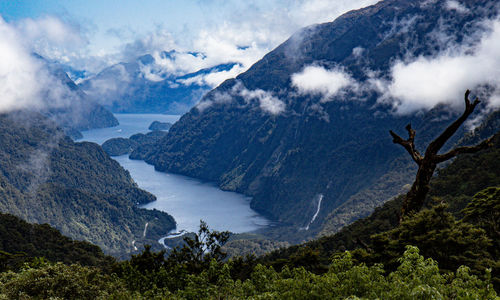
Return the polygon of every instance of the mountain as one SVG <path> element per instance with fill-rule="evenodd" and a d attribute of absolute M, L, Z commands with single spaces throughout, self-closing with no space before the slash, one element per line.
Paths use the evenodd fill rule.
<path fill-rule="evenodd" d="M 108 254 L 119 256 L 134 252 L 134 241 L 139 245 L 143 243 L 156 244 L 157 239 L 175 228 L 175 220 L 169 215 L 160 211 L 140 209 L 136 205 L 155 201 L 154 196 L 138 188 L 127 171 L 105 153 L 99 145 L 87 142 L 75 143 L 54 123 L 39 113 L 17 112 L 0 115 L 0 180 L 0 211 L 18 216 L 31 223 L 47 223 L 60 230 L 62 234 L 78 240 L 88 241 L 99 246 Z"/>
<path fill-rule="evenodd" d="M 246 256 L 225 261 L 220 246 L 228 236 L 201 226 L 197 235 L 185 238 L 186 244 L 165 257 L 165 251 L 153 252 L 148 246 L 140 253 L 110 266 L 105 262 L 97 268 L 83 267 L 79 265 L 49 264 L 39 260 L 19 270 L 0 273 L 0 295 L 11 300 L 21 295 L 30 298 L 71 298 L 84 299 L 107 298 L 143 299 L 158 298 L 199 299 L 224 298 L 288 298 L 292 299 L 333 298 L 399 299 L 430 298 L 455 299 L 463 295 L 475 299 L 497 299 L 500 288 L 500 256 L 498 224 L 499 220 L 500 187 L 483 188 L 484 166 L 491 166 L 486 172 L 493 180 L 488 183 L 500 185 L 500 170 L 497 166 L 500 159 L 500 132 L 493 138 L 493 147 L 474 154 L 461 155 L 433 180 L 428 207 L 398 224 L 402 197 L 389 201 L 371 215 L 343 228 L 339 233 L 300 245 L 281 249 L 262 257 Z M 0 215 L 0 231 L 8 225 L 16 245 L 24 245 L 25 239 L 16 235 L 17 231 L 35 239 L 35 243 L 50 254 L 64 252 L 49 239 L 49 245 L 38 244 L 36 232 L 45 236 L 50 232 L 48 226 L 30 226 L 11 216 Z M 462 192 L 474 194 L 463 210 L 456 210 L 453 203 L 461 197 Z M 436 192 L 450 196 L 449 206 L 437 203 L 432 198 Z M 442 184 L 468 188 L 453 190 L 453 196 L 440 189 Z M 64 258 L 84 264 L 79 258 L 62 254 Z M 67 240 L 55 234 L 66 247 Z"/>
<path fill-rule="evenodd" d="M 465 154 L 458 157 L 446 167 L 442 168 L 431 182 L 429 194 L 426 203 L 426 209 L 420 213 L 420 217 L 430 213 L 428 209 L 434 206 L 440 207 L 445 202 L 447 206 L 441 216 L 433 216 L 435 220 L 426 220 L 427 224 L 415 222 L 411 233 L 399 238 L 392 237 L 392 245 L 398 245 L 400 253 L 409 244 L 419 247 L 424 254 L 438 260 L 441 269 L 449 258 L 464 254 L 477 253 L 485 249 L 476 249 L 467 253 L 467 243 L 451 244 L 464 232 L 444 235 L 444 238 L 438 236 L 440 227 L 448 221 L 445 213 L 449 213 L 459 220 L 464 218 L 465 208 L 475 201 L 484 204 L 489 203 L 482 197 L 490 193 L 490 204 L 498 207 L 500 187 L 500 132 L 498 128 L 493 140 L 493 147 L 474 154 Z M 334 253 L 349 250 L 364 249 L 377 256 L 378 262 L 383 262 L 386 267 L 390 255 L 382 254 L 385 249 L 377 248 L 381 246 L 380 234 L 397 230 L 401 230 L 399 219 L 403 195 L 387 202 L 383 206 L 379 207 L 369 216 L 361 219 L 343 228 L 335 234 L 322 237 L 316 240 L 276 251 L 261 258 L 260 261 L 279 269 L 285 264 L 292 264 L 296 267 L 302 266 L 307 268 L 316 267 L 315 271 L 324 272 Z M 500 272 L 499 231 L 488 227 L 484 224 L 498 224 L 498 208 L 483 213 L 493 215 L 489 219 L 480 221 L 469 218 L 462 220 L 480 226 L 485 232 L 477 231 L 473 235 L 477 237 L 485 233 L 490 239 L 488 250 L 489 254 L 477 255 L 473 261 L 459 261 L 458 264 L 466 264 L 470 267 L 479 266 L 479 261 L 491 255 L 497 262 L 485 267 L 497 268 L 493 273 L 495 283 L 500 287 Z M 478 136 L 489 134 L 488 126 L 484 126 L 475 132 Z M 316 257 L 301 262 L 298 258 L 307 253 L 313 253 Z M 444 255 L 441 262 L 436 255 L 442 251 Z M 316 262 L 315 266 L 308 265 L 311 260 Z M 409 241 L 412 235 L 421 236 Z M 418 217 L 416 216 L 407 223 L 414 222 Z M 366 257 L 360 260 L 368 262 Z M 484 124 L 491 124 L 491 119 Z M 426 233 L 428 237 L 423 238 Z"/>
<path fill-rule="evenodd" d="M 327 222 L 331 227 L 326 232 L 334 232 L 362 216 L 366 216 L 376 207 L 402 191 L 413 179 L 414 166 L 403 149 L 392 143 L 388 130 L 402 131 L 410 121 L 417 132 L 416 144 L 420 149 L 442 131 L 456 115 L 456 110 L 441 104 L 430 111 L 407 115 L 394 113 L 393 106 L 377 101 L 381 95 L 377 90 L 365 88 L 375 74 L 381 78 L 388 78 L 394 61 L 411 57 L 426 56 L 431 57 L 447 47 L 439 37 L 446 36 L 449 43 L 472 45 L 483 20 L 497 16 L 498 2 L 492 0 L 460 1 L 469 12 L 462 14 L 449 8 L 445 2 L 393 0 L 386 0 L 372 6 L 347 13 L 332 22 L 311 26 L 300 31 L 236 78 L 228 80 L 210 92 L 192 109 L 173 125 L 166 137 L 156 144 L 137 148 L 131 155 L 154 165 L 157 170 L 173 172 L 217 182 L 221 188 L 239 192 L 252 196 L 251 207 L 284 225 L 291 225 L 288 236 L 299 236 L 299 240 L 315 236 Z M 309 67 L 336 71 L 337 82 L 345 81 L 348 73 L 351 81 L 358 83 L 332 96 L 325 87 L 322 93 L 302 93 L 293 77 Z"/>
<path fill-rule="evenodd" d="M 41 112 L 48 116 L 65 129 L 66 133 L 74 137 L 79 137 L 80 135 L 78 131 L 83 130 L 116 126 L 119 123 L 112 113 L 96 102 L 90 99 L 75 83 L 60 64 L 49 61 L 39 55 L 33 54 L 37 59 L 42 62 L 47 69 L 53 81 L 52 86 L 45 87 L 44 96 L 46 105 Z"/>
<path fill-rule="evenodd" d="M 97 102 L 102 104 L 113 112 L 130 113 L 159 113 L 180 114 L 189 110 L 211 87 L 200 77 L 213 73 L 231 70 L 237 63 L 222 64 L 192 73 L 178 75 L 171 73 L 165 73 L 155 70 L 155 58 L 148 54 L 140 57 L 136 61 L 119 63 L 105 69 L 96 75 L 80 83 L 79 86 Z M 175 55 L 175 51 L 160 52 L 160 59 L 167 61 Z M 202 54 L 192 53 L 193 58 Z"/>

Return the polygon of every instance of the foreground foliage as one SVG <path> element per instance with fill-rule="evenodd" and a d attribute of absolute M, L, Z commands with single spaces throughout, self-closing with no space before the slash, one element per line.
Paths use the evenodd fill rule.
<path fill-rule="evenodd" d="M 27 266 L 18 273 L 8 272 L 0 274 L 0 299 L 108 299 L 168 298 L 173 299 L 230 299 L 241 298 L 264 299 L 342 299 L 346 298 L 395 299 L 493 299 L 497 297 L 491 283 L 489 270 L 480 276 L 472 275 L 468 267 L 461 267 L 453 273 L 441 273 L 436 262 L 420 255 L 418 248 L 409 245 L 402 256 L 398 260 L 399 265 L 395 271 L 387 274 L 381 264 L 370 266 L 354 263 L 350 252 L 339 253 L 332 258 L 328 272 L 319 276 L 302 268 L 284 268 L 278 272 L 274 268 L 261 265 L 257 265 L 247 280 L 232 279 L 231 272 L 235 265 L 234 261 L 223 263 L 214 258 L 210 262 L 201 272 L 188 274 L 182 286 L 175 284 L 176 277 L 161 276 L 173 271 L 165 268 L 149 269 L 139 269 L 147 265 L 135 264 L 131 269 L 151 277 L 159 276 L 168 282 L 164 287 L 153 286 L 140 292 L 125 288 L 130 283 L 131 277 L 102 274 L 98 269 L 76 265 L 50 264 L 43 262 L 33 266 Z M 152 254 L 146 250 L 142 255 L 146 258 Z"/>

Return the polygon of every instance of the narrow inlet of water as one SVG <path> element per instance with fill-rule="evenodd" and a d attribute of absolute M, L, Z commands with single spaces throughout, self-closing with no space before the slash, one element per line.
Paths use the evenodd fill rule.
<path fill-rule="evenodd" d="M 200 220 L 205 221 L 211 229 L 222 231 L 226 230 L 236 233 L 247 232 L 263 228 L 269 225 L 269 221 L 250 208 L 250 198 L 238 193 L 223 191 L 214 184 L 201 181 L 197 179 L 174 174 L 155 171 L 153 166 L 147 164 L 143 161 L 129 160 L 128 155 L 113 157 L 119 164 L 128 171 L 139 187 L 151 193 L 157 197 L 157 201 L 141 206 L 147 209 L 155 209 L 166 212 L 173 216 L 177 223 L 177 231 L 184 230 L 194 232 L 198 231 Z M 174 123 L 180 116 L 152 114 L 114 114 L 121 125 L 112 128 L 96 129 L 82 132 L 84 138 L 78 141 L 89 141 L 101 144 L 108 139 L 118 137 L 128 137 L 137 133 L 149 133 L 148 126 L 154 121 L 169 122 Z"/>

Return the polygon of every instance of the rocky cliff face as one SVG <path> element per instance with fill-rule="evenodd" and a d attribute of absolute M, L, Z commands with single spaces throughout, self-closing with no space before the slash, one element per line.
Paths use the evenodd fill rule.
<path fill-rule="evenodd" d="M 336 226 L 340 226 L 368 213 L 376 206 L 400 192 L 412 179 L 412 167 L 402 150 L 392 144 L 388 129 L 402 130 L 411 120 L 421 146 L 442 130 L 454 113 L 449 107 L 441 106 L 414 114 L 398 114 L 394 112 L 394 102 L 380 101 L 381 92 L 370 85 L 374 76 L 383 79 L 388 77 L 394 61 L 410 56 L 431 56 L 446 48 L 450 43 L 473 44 L 475 34 L 481 27 L 482 21 L 496 17 L 498 3 L 490 0 L 460 2 L 468 13 L 459 13 L 444 1 L 417 1 L 387 0 L 366 8 L 348 13 L 331 22 L 303 29 L 236 78 L 227 81 L 207 94 L 198 105 L 174 124 L 166 137 L 154 145 L 137 149 L 132 156 L 143 158 L 159 170 L 179 173 L 215 181 L 223 188 L 240 192 L 253 196 L 252 207 L 267 216 L 313 233 L 321 228 L 327 217 L 331 219 L 344 214 Z M 342 87 L 331 93 L 328 87 L 307 93 L 308 86 L 315 86 L 314 78 L 299 83 L 297 76 L 307 71 L 326 71 L 335 76 L 333 82 Z M 446 43 L 441 37 L 446 36 Z"/>

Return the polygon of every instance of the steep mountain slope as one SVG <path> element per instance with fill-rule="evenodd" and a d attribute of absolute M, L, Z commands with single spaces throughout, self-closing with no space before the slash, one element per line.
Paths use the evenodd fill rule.
<path fill-rule="evenodd" d="M 175 227 L 175 222 L 170 215 L 157 211 L 151 211 L 137 208 L 137 204 L 153 201 L 154 196 L 138 188 L 129 175 L 118 163 L 110 158 L 98 145 L 86 142 L 74 143 L 52 122 L 38 114 L 24 113 L 0 114 L 0 211 L 18 216 L 29 222 L 40 223 L 48 223 L 60 230 L 63 234 L 79 240 L 86 240 L 102 247 L 106 253 L 120 255 L 134 251 L 133 241 L 153 243 L 160 237 Z M 143 229 L 148 222 L 146 236 Z"/>
<path fill-rule="evenodd" d="M 102 128 L 115 126 L 119 123 L 112 113 L 96 102 L 90 99 L 69 77 L 60 64 L 53 62 L 46 61 L 42 56 L 34 55 L 47 70 L 52 82 L 51 86 L 47 86 L 43 92 L 45 105 L 42 109 L 42 112 L 64 128 L 67 133 L 75 137 L 79 136 L 78 131 L 96 128 Z"/>
<path fill-rule="evenodd" d="M 116 64 L 103 70 L 98 74 L 82 82 L 79 86 L 92 97 L 95 101 L 104 105 L 114 112 L 131 113 L 161 113 L 180 114 L 189 110 L 205 93 L 211 89 L 201 78 L 202 75 L 229 70 L 237 64 L 233 63 L 219 65 L 192 73 L 180 75 L 170 74 L 158 74 L 154 72 L 155 59 L 150 54 L 139 57 L 136 61 Z M 159 59 L 168 60 L 176 52 L 162 52 Z"/>
<path fill-rule="evenodd" d="M 412 167 L 402 150 L 393 144 L 387 130 L 402 130 L 410 120 L 416 131 L 420 148 L 443 129 L 454 115 L 448 107 L 440 106 L 427 113 L 408 116 L 393 114 L 391 106 L 376 102 L 380 95 L 374 90 L 361 87 L 348 88 L 328 98 L 318 93 L 306 94 L 295 88 L 292 77 L 311 65 L 330 70 L 342 70 L 359 83 L 370 83 L 371 73 L 386 79 L 394 60 L 409 56 L 432 55 L 446 47 L 438 37 L 445 35 L 450 43 L 474 43 L 474 35 L 484 18 L 493 18 L 497 13 L 497 2 L 492 0 L 462 1 L 463 6 L 471 8 L 467 14 L 461 14 L 447 8 L 444 2 L 387 0 L 367 8 L 347 13 L 332 22 L 309 27 L 296 34 L 235 79 L 228 80 L 207 94 L 195 108 L 185 115 L 171 128 L 167 137 L 155 145 L 139 147 L 130 157 L 144 159 L 158 170 L 174 172 L 215 181 L 224 189 L 233 190 L 254 196 L 250 206 L 267 216 L 302 229 L 302 233 L 313 235 L 321 228 L 324 218 L 348 201 L 356 204 L 329 217 L 333 218 L 345 214 L 334 225 L 334 231 L 361 216 L 366 216 L 372 209 L 401 192 L 402 188 L 413 180 Z M 384 175 L 395 182 L 383 188 Z M 369 192 L 376 187 L 377 193 Z"/>
<path fill-rule="evenodd" d="M 500 132 L 497 132 L 493 140 L 493 147 L 474 154 L 459 155 L 451 164 L 440 170 L 439 174 L 431 181 L 431 187 L 426 206 L 429 208 L 441 202 L 448 205 L 448 211 L 458 219 L 463 218 L 463 210 L 471 201 L 473 196 L 492 187 L 500 188 Z M 272 264 L 279 268 L 283 263 L 292 261 L 303 253 L 315 253 L 319 264 L 324 265 L 329 264 L 332 253 L 369 247 L 373 235 L 388 231 L 397 227 L 399 222 L 399 215 L 402 203 L 402 195 L 375 209 L 371 215 L 361 219 L 343 228 L 336 234 L 323 237 L 305 244 L 276 251 L 262 258 L 262 261 Z M 498 258 L 498 238 L 493 237 L 499 233 L 489 229 L 485 234 L 492 236 L 492 247 Z M 445 252 L 450 250 L 443 247 L 444 240 L 438 240 L 435 245 Z M 424 227 L 418 229 L 420 233 L 424 232 Z M 498 223 L 498 220 L 491 219 L 490 221 Z M 299 266 L 305 263 L 296 261 Z M 415 241 L 412 245 L 420 246 Z M 419 243 L 426 243 L 424 239 Z"/>

